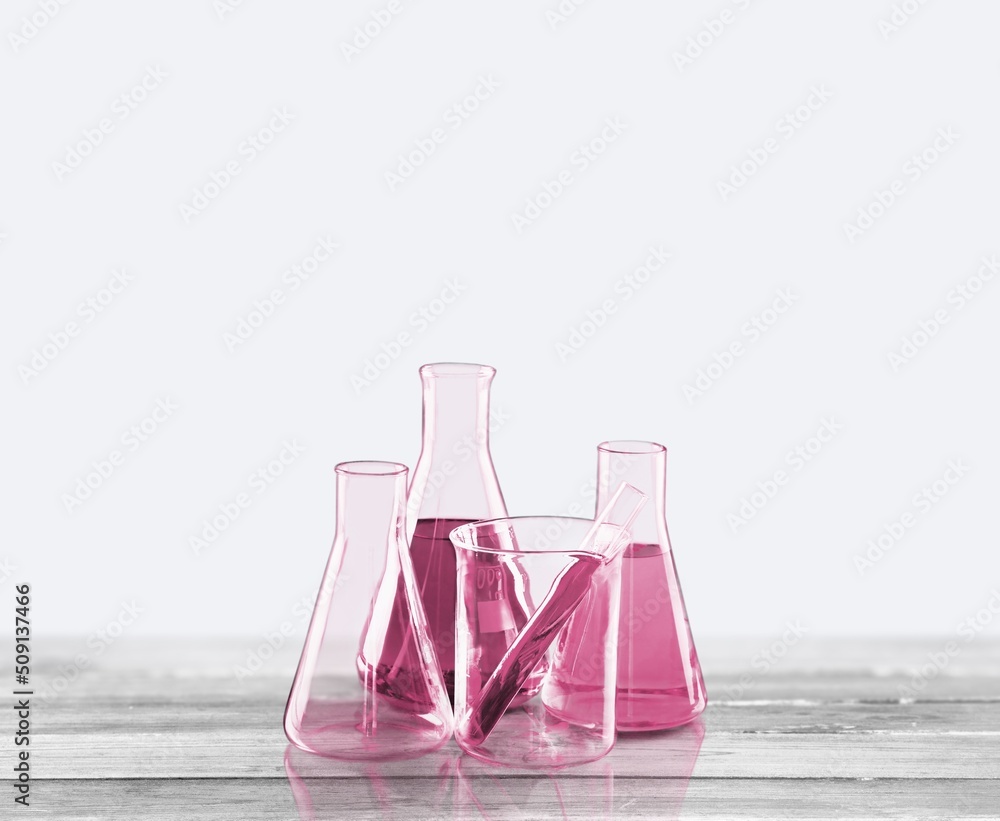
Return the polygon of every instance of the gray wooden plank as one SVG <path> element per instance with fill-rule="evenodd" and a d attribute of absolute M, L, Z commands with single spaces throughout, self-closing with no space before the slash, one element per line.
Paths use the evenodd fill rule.
<path fill-rule="evenodd" d="M 723 639 L 700 636 L 698 643 L 699 655 L 706 675 L 736 679 L 745 674 L 758 679 L 789 674 L 863 674 L 876 677 L 908 674 L 931 662 L 952 641 L 960 652 L 947 660 L 944 671 L 947 676 L 1000 675 L 1000 638 L 979 634 L 972 642 L 964 641 L 955 635 L 926 638 L 846 639 L 807 636 L 779 657 L 773 654 L 773 637 Z M 119 673 L 131 671 L 167 673 L 174 677 L 234 678 L 238 669 L 247 666 L 252 655 L 258 655 L 256 675 L 271 676 L 291 681 L 302 645 L 302 637 L 274 635 L 268 640 L 262 637 L 205 638 L 194 640 L 124 635 L 98 654 L 84 638 L 36 636 L 33 666 L 35 672 L 52 675 L 80 660 L 85 672 L 95 670 Z M 344 644 L 346 654 L 351 652 L 351 645 Z"/>
<path fill-rule="evenodd" d="M 874 676 L 869 673 L 830 673 L 798 672 L 760 676 L 748 687 L 743 686 L 739 676 L 707 675 L 706 685 L 710 701 L 764 703 L 774 701 L 896 701 L 905 700 L 934 701 L 1000 701 L 1000 674 L 940 675 L 932 679 L 916 682 L 920 689 L 915 690 L 913 676 L 897 675 Z M 286 698 L 292 678 L 269 676 L 253 677 L 239 681 L 232 677 L 171 676 L 142 671 L 115 672 L 90 670 L 83 673 L 70 684 L 55 690 L 60 683 L 48 676 L 38 674 L 33 682 L 39 701 L 49 703 L 66 699 L 89 700 L 102 697 L 127 698 L 159 697 L 167 699 L 211 693 L 241 698 L 268 696 L 280 699 Z M 902 687 L 915 691 L 910 696 Z"/>
<path fill-rule="evenodd" d="M 292 785 L 283 778 L 218 780 L 208 779 L 175 780 L 163 779 L 107 781 L 47 781 L 34 786 L 31 813 L 34 817 L 81 821 L 97 819 L 221 821 L 312 821 L 316 819 L 405 819 L 409 821 L 444 821 L 448 819 L 658 819 L 796 819 L 911 819 L 925 821 L 964 818 L 997 821 L 1000 789 L 996 781 L 954 780 L 792 780 L 694 779 L 690 781 L 609 777 L 581 778 L 564 774 L 543 778 L 475 777 L 450 772 L 437 779 L 398 778 L 312 779 Z"/>
<path fill-rule="evenodd" d="M 899 732 L 846 734 L 776 733 L 709 733 L 702 739 L 695 772 L 698 777 L 795 778 L 1000 778 L 1000 734 L 926 734 Z M 269 731 L 232 729 L 211 734 L 178 731 L 122 733 L 83 732 L 58 736 L 37 735 L 33 745 L 37 759 L 34 772 L 37 778 L 257 777 L 274 775 L 279 769 L 287 745 L 279 727 Z M 621 776 L 653 777 L 670 773 L 671 740 L 659 736 L 623 737 L 607 759 Z M 433 777 L 447 758 L 459 755 L 452 741 L 443 753 L 419 758 L 405 764 L 412 774 Z"/>
<path fill-rule="evenodd" d="M 933 673 L 915 699 L 901 698 L 900 687 L 912 682 L 914 666 L 937 641 L 895 644 L 818 642 L 801 658 L 787 659 L 766 673 L 747 673 L 753 646 L 739 642 L 706 666 L 711 705 L 700 723 L 676 732 L 624 736 L 607 759 L 553 776 L 488 768 L 462 755 L 453 741 L 439 753 L 415 760 L 367 766 L 316 759 L 289 749 L 281 731 L 281 716 L 296 652 L 285 646 L 283 659 L 256 675 L 237 681 L 231 663 L 243 652 L 224 641 L 191 644 L 133 642 L 81 667 L 46 655 L 32 684 L 41 691 L 58 683 L 62 692 L 34 701 L 36 812 L 46 818 L 46 801 L 59 818 L 299 818 L 289 781 L 318 809 L 311 817 L 497 818 L 600 817 L 678 818 L 699 818 L 968 817 L 997 818 L 1000 794 L 1000 642 L 971 645 L 958 662 Z"/>
<path fill-rule="evenodd" d="M 712 701 L 701 719 L 708 733 L 875 733 L 898 732 L 917 734 L 940 733 L 1000 733 L 1000 703 L 961 701 L 901 703 L 796 701 L 760 703 Z M 83 732 L 123 733 L 180 731 L 209 734 L 234 729 L 271 731 L 281 726 L 285 697 L 252 697 L 218 696 L 207 691 L 204 695 L 189 694 L 174 698 L 156 696 L 116 698 L 106 696 L 55 702 L 36 710 L 35 727 L 38 732 L 53 736 Z"/>
<path fill-rule="evenodd" d="M 696 739 L 701 749 L 696 773 L 700 777 L 956 777 L 995 778 L 1000 772 L 1000 702 L 945 701 L 905 703 L 854 699 L 836 702 L 798 699 L 790 700 L 712 702 L 700 726 L 672 733 L 623 735 L 611 757 L 619 776 L 674 775 Z M 91 676 L 94 690 L 104 686 L 113 692 L 93 692 L 72 688 L 35 711 L 35 747 L 41 757 L 35 773 L 38 778 L 267 777 L 277 772 L 287 744 L 280 729 L 286 684 L 280 678 L 259 677 L 247 693 L 226 679 L 175 678 L 135 674 L 130 677 L 96 673 Z M 449 752 L 406 763 L 406 772 L 430 777 L 458 753 L 453 743 Z M 870 679 L 851 679 L 856 693 L 864 693 Z M 812 675 L 796 679 L 808 682 Z"/>

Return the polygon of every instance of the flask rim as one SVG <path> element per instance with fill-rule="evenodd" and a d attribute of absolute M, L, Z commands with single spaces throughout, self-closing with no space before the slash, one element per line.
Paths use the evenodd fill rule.
<path fill-rule="evenodd" d="M 445 362 L 423 364 L 419 369 L 420 377 L 439 377 L 472 376 L 491 378 L 496 374 L 496 369 L 488 365 L 473 363 Z"/>
<path fill-rule="evenodd" d="M 364 476 L 392 476 L 404 474 L 408 471 L 407 466 L 401 463 L 375 460 L 357 460 L 338 463 L 335 467 L 335 472 L 341 475 Z"/>
<path fill-rule="evenodd" d="M 598 444 L 598 450 L 603 452 L 620 454 L 641 455 L 653 455 L 667 452 L 666 447 L 656 442 L 641 440 L 610 440 Z"/>

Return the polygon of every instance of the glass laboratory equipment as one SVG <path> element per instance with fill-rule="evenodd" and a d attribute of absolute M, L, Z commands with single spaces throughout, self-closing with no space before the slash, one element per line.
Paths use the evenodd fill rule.
<path fill-rule="evenodd" d="M 618 586 L 622 553 L 630 543 L 627 525 L 646 497 L 625 484 L 599 521 L 554 517 L 520 517 L 473 523 L 452 530 L 451 538 L 457 548 L 459 589 L 455 695 L 456 739 L 465 752 L 484 761 L 526 768 L 558 768 L 595 760 L 609 752 L 615 740 L 615 678 L 618 631 Z M 582 658 L 565 639 L 584 631 L 592 655 Z M 515 628 L 509 615 L 513 603 L 527 612 L 529 618 L 522 628 Z M 540 688 L 531 681 L 540 676 Z"/>
<path fill-rule="evenodd" d="M 653 441 L 607 441 L 598 446 L 598 509 L 623 480 L 643 491 L 651 500 L 631 525 L 632 539 L 622 558 L 616 722 L 618 731 L 660 730 L 686 724 L 703 712 L 707 702 L 705 686 L 687 614 L 668 533 L 665 513 L 667 448 Z"/>
<path fill-rule="evenodd" d="M 454 528 L 473 521 L 505 517 L 507 513 L 489 449 L 490 423 L 490 387 L 496 371 L 488 365 L 461 363 L 424 364 L 419 371 L 422 384 L 422 444 L 409 489 L 407 507 L 409 545 L 414 574 L 449 697 L 453 699 L 456 614 L 456 557 L 449 535 Z M 510 615 L 516 626 L 522 626 L 527 616 L 515 606 Z"/>
<path fill-rule="evenodd" d="M 347 760 L 381 760 L 413 757 L 440 748 L 452 734 L 451 710 L 429 634 L 405 540 L 406 467 L 399 463 L 367 461 L 341 463 L 336 466 L 336 523 L 334 539 L 287 704 L 284 721 L 286 735 L 293 744 L 307 752 Z"/>

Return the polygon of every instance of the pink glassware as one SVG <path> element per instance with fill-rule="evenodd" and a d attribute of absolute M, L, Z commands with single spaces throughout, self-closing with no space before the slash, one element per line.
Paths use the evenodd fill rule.
<path fill-rule="evenodd" d="M 632 540 L 622 557 L 616 720 L 618 731 L 641 731 L 665 729 L 687 724 L 703 712 L 708 699 L 675 565 L 665 518 L 666 448 L 656 442 L 630 441 L 609 441 L 598 446 L 598 510 L 620 482 L 626 481 L 645 493 L 652 500 L 632 523 Z M 583 630 L 570 635 L 573 651 L 584 658 L 599 650 L 599 645 Z"/>
<path fill-rule="evenodd" d="M 452 719 L 444 685 L 430 638 L 405 540 L 406 466 L 387 462 L 348 462 L 337 465 L 336 527 L 334 540 L 286 708 L 284 724 L 289 741 L 305 751 L 330 757 L 352 760 L 379 760 L 414 757 L 441 747 L 451 735 Z"/>
<path fill-rule="evenodd" d="M 464 751 L 485 761 L 529 768 L 557 768 L 594 760 L 606 754 L 614 743 L 615 663 L 621 554 L 628 544 L 628 521 L 645 499 L 635 488 L 623 487 L 600 521 L 551 517 L 526 517 L 473 523 L 453 530 L 451 537 L 457 549 L 459 586 L 455 700 L 457 741 Z M 585 698 L 564 698 L 570 686 L 564 676 L 565 638 L 575 625 L 586 625 L 587 636 L 600 649 L 590 661 L 593 674 Z M 527 623 L 515 630 L 506 614 L 514 600 L 527 611 Z"/>
<path fill-rule="evenodd" d="M 505 517 L 507 513 L 489 449 L 490 417 L 490 387 L 496 371 L 488 365 L 460 363 L 424 364 L 419 371 L 422 383 L 422 444 L 408 493 L 407 516 L 411 527 L 408 538 L 416 582 L 427 617 L 430 635 L 436 651 L 449 697 L 453 698 L 455 665 L 456 565 L 454 548 L 449 539 L 450 530 L 472 521 Z M 521 626 L 527 616 L 515 606 L 510 616 Z M 391 640 L 386 644 L 389 651 L 394 648 Z"/>

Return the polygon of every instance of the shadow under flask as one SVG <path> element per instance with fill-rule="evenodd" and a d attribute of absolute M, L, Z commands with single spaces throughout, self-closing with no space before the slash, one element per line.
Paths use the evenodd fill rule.
<path fill-rule="evenodd" d="M 651 499 L 631 525 L 631 542 L 622 557 L 616 711 L 616 726 L 619 731 L 659 730 L 687 724 L 704 711 L 707 700 L 704 682 L 686 611 L 667 529 L 665 510 L 667 448 L 655 442 L 631 441 L 607 441 L 598 446 L 598 510 L 622 481 L 630 483 Z"/>
<path fill-rule="evenodd" d="M 451 735 L 452 715 L 416 588 L 405 537 L 406 466 L 396 463 L 371 461 L 338 463 L 335 536 L 285 711 L 284 724 L 286 735 L 295 746 L 312 753 L 346 760 L 385 760 L 418 756 L 441 747 Z"/>
<path fill-rule="evenodd" d="M 422 448 L 411 479 L 407 502 L 409 549 L 417 587 L 427 618 L 429 633 L 439 661 L 449 698 L 454 698 L 457 573 L 455 549 L 448 536 L 455 527 L 475 521 L 506 517 L 507 513 L 489 449 L 490 415 L 490 386 L 496 370 L 488 365 L 457 363 L 424 364 L 419 371 L 422 384 Z M 526 610 L 517 598 L 525 593 L 516 567 L 499 566 L 483 569 L 483 583 L 492 585 L 497 603 L 494 616 L 498 647 L 506 647 L 510 638 L 527 621 Z"/>

